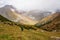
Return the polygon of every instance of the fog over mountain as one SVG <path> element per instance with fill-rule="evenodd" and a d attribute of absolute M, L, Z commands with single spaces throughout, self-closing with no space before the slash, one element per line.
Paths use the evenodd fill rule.
<path fill-rule="evenodd" d="M 22 10 L 27 11 L 39 9 L 40 10 L 49 10 L 54 11 L 58 9 L 60 9 L 60 0 L 0 0 L 0 7 L 1 7 L 5 5 L 12 5 L 16 8 L 18 9 L 16 10 Z"/>

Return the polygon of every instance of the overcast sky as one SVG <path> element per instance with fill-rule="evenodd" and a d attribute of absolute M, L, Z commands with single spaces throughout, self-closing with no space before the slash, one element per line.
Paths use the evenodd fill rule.
<path fill-rule="evenodd" d="M 37 9 L 42 10 L 53 10 L 60 9 L 60 0 L 0 0 L 0 7 L 1 7 L 8 4 L 11 5 L 12 5 L 18 9 L 19 10 L 27 10 L 25 11 L 32 10 L 37 10 L 35 9 L 39 10 Z"/>

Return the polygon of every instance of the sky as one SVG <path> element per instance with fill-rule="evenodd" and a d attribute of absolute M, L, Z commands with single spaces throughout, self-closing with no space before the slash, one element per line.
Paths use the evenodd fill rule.
<path fill-rule="evenodd" d="M 16 9 L 21 10 L 27 11 L 32 10 L 55 10 L 60 9 L 60 0 L 0 0 L 0 7 L 3 7 L 5 5 L 13 5 Z"/>

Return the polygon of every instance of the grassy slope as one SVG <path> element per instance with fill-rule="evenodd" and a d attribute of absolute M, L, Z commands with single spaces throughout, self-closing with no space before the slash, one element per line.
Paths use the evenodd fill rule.
<path fill-rule="evenodd" d="M 0 15 L 0 40 L 53 40 L 57 39 L 55 37 L 59 37 L 60 37 L 60 32 L 50 32 L 44 31 L 40 29 L 36 30 L 28 30 L 24 29 L 24 31 L 21 31 L 21 28 L 19 26 L 15 25 L 16 24 L 10 25 L 14 22 L 11 22 L 8 20 L 4 18 L 3 19 Z M 54 37 L 55 38 L 51 38 L 51 36 L 56 36 Z M 2 22 L 2 20 L 3 20 L 3 21 Z"/>
<path fill-rule="evenodd" d="M 36 23 L 37 26 L 36 27 L 49 31 L 54 31 L 55 30 L 60 31 L 60 13 L 56 13 L 54 14 L 49 16 L 44 18 L 45 19 L 42 19 L 37 25 Z"/>
<path fill-rule="evenodd" d="M 46 28 L 47 30 L 55 30 L 60 32 L 60 14 L 56 14 L 54 16 L 56 16 L 50 23 L 48 23 L 47 24 L 43 26 L 43 29 Z M 56 15 L 57 15 L 57 16 Z"/>

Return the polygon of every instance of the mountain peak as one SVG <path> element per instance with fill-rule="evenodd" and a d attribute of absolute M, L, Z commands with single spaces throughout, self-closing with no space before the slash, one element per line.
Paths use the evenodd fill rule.
<path fill-rule="evenodd" d="M 5 5 L 4 8 L 11 8 L 16 9 L 11 5 Z"/>

